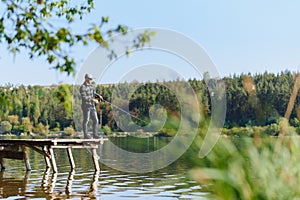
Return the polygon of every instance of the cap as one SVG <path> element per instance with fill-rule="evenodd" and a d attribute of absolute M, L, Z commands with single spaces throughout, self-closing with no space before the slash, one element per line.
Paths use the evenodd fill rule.
<path fill-rule="evenodd" d="M 85 79 L 93 79 L 93 76 L 90 74 L 85 74 Z"/>

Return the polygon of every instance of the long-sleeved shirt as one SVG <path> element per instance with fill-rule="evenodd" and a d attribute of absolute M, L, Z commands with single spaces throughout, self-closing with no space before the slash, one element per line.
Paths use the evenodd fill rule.
<path fill-rule="evenodd" d="M 94 86 L 92 84 L 88 84 L 85 82 L 81 85 L 80 90 L 80 92 L 82 100 L 82 106 L 88 107 L 93 106 L 95 105 L 93 101 L 96 92 Z"/>

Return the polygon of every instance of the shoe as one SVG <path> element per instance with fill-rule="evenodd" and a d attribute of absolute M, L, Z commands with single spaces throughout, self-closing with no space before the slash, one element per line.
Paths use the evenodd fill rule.
<path fill-rule="evenodd" d="M 102 138 L 106 135 L 102 134 L 96 135 L 94 133 L 93 138 L 97 139 Z"/>
<path fill-rule="evenodd" d="M 86 134 L 84 135 L 84 139 L 92 139 L 92 137 L 90 135 Z"/>
<path fill-rule="evenodd" d="M 102 137 L 98 135 L 93 135 L 94 140 L 95 139 L 98 139 Z"/>

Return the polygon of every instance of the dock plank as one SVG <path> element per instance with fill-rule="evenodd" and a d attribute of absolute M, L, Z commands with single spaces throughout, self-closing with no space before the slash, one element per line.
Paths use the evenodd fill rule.
<path fill-rule="evenodd" d="M 0 147 L 3 147 L 2 149 L 0 148 L 0 163 L 2 168 L 5 168 L 3 158 L 16 159 L 20 160 L 23 159 L 25 163 L 27 170 L 31 170 L 29 159 L 26 151 L 26 147 L 30 148 L 44 156 L 46 163 L 46 167 L 50 167 L 50 163 L 51 164 L 53 171 L 56 172 L 58 171 L 57 168 L 53 150 L 56 148 L 63 148 L 67 149 L 68 156 L 70 161 L 71 169 L 75 168 L 75 164 L 74 159 L 72 155 L 71 149 L 76 148 L 83 148 L 92 149 L 92 154 L 95 170 L 96 171 L 100 170 L 99 164 L 98 162 L 99 158 L 95 150 L 99 147 L 99 145 L 104 143 L 104 141 L 108 140 L 107 138 L 91 139 L 50 139 L 46 139 L 0 139 Z M 16 151 L 16 149 L 21 149 L 21 151 Z M 8 147 L 13 147 L 11 149 Z"/>

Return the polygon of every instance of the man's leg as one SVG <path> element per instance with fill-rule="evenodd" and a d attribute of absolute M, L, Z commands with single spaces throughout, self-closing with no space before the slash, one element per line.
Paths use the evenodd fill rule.
<path fill-rule="evenodd" d="M 90 109 L 86 108 L 82 108 L 83 114 L 83 126 L 84 138 L 86 139 L 91 137 L 88 135 L 88 125 L 90 114 Z"/>
<path fill-rule="evenodd" d="M 93 108 L 92 110 L 91 108 L 90 114 L 93 121 L 93 137 L 97 137 L 98 127 L 99 120 L 98 119 L 97 113 L 95 108 Z"/>

